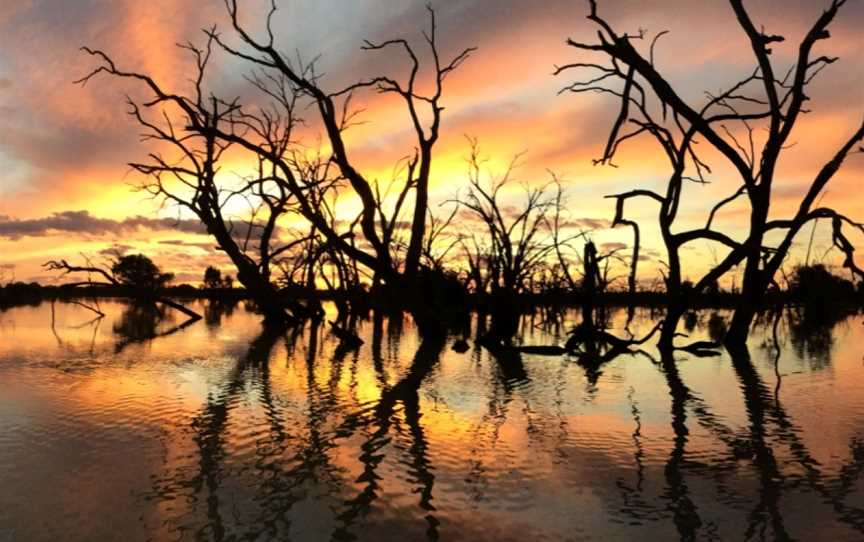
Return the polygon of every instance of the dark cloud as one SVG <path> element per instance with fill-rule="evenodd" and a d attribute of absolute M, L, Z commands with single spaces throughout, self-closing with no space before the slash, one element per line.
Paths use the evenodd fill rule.
<path fill-rule="evenodd" d="M 600 244 L 601 251 L 606 252 L 610 252 L 620 250 L 622 250 L 629 247 L 627 244 L 620 242 L 608 242 Z"/>
<path fill-rule="evenodd" d="M 199 221 L 167 218 L 149 218 L 141 216 L 130 217 L 122 220 L 117 220 L 94 217 L 86 210 L 55 213 L 48 217 L 32 219 L 17 219 L 7 216 L 0 216 L 0 238 L 15 239 L 26 236 L 41 237 L 59 233 L 68 233 L 97 236 L 133 232 L 141 230 L 162 231 L 178 231 L 203 235 L 206 231 Z"/>
<path fill-rule="evenodd" d="M 652 261 L 658 261 L 662 259 L 662 256 L 660 252 L 654 249 L 643 249 L 639 256 L 638 260 L 647 262 Z"/>
<path fill-rule="evenodd" d="M 113 246 L 100 250 L 99 253 L 100 255 L 109 257 L 122 256 L 135 249 L 133 246 L 124 244 L 114 244 Z"/>
<path fill-rule="evenodd" d="M 482 220 L 475 212 L 467 210 L 460 210 L 457 214 L 455 218 L 456 223 L 461 224 L 482 224 Z"/>
<path fill-rule="evenodd" d="M 607 229 L 611 227 L 611 221 L 606 219 L 588 218 L 579 218 L 577 219 L 571 219 L 566 221 L 561 224 L 562 229 L 565 228 L 587 229 L 594 230 Z"/>
<path fill-rule="evenodd" d="M 170 239 L 168 240 L 163 240 L 159 241 L 159 244 L 175 246 L 182 247 L 187 247 L 198 248 L 207 252 L 211 252 L 215 251 L 214 243 L 202 242 L 192 242 L 180 239 Z"/>

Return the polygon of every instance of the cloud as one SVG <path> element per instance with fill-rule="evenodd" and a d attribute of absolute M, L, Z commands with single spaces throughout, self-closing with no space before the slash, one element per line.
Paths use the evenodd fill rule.
<path fill-rule="evenodd" d="M 99 253 L 100 255 L 110 257 L 121 256 L 125 255 L 135 249 L 133 246 L 125 244 L 115 244 L 110 247 L 100 250 Z"/>
<path fill-rule="evenodd" d="M 600 248 L 602 252 L 611 252 L 621 250 L 628 248 L 627 244 L 620 242 L 608 242 L 600 244 Z"/>
<path fill-rule="evenodd" d="M 166 218 L 151 218 L 136 216 L 118 220 L 94 217 L 87 210 L 56 212 L 47 217 L 31 219 L 17 219 L 7 216 L 0 216 L 0 238 L 15 240 L 24 236 L 41 237 L 60 233 L 91 235 L 96 236 L 135 232 L 140 230 L 163 231 L 173 230 L 186 233 L 203 234 L 207 232 L 199 220 L 189 220 Z"/>
<path fill-rule="evenodd" d="M 213 252 L 216 250 L 214 242 L 192 242 L 180 239 L 169 239 L 167 240 L 160 240 L 158 244 L 182 247 L 198 248 L 206 252 Z"/>
<path fill-rule="evenodd" d="M 596 230 L 611 228 L 611 221 L 606 219 L 588 218 L 580 218 L 576 219 L 571 219 L 566 221 L 561 224 L 561 229 L 568 228 Z"/>

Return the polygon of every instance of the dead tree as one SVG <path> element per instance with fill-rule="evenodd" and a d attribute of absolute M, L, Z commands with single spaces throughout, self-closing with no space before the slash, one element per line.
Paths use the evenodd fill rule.
<path fill-rule="evenodd" d="M 750 42 L 757 67 L 748 75 L 718 94 L 709 93 L 704 105 L 691 105 L 661 73 L 654 60 L 656 42 L 665 32 L 658 33 L 643 52 L 633 45 L 646 37 L 643 32 L 632 34 L 618 32 L 598 12 L 597 1 L 591 0 L 588 19 L 597 25 L 599 43 L 586 43 L 570 39 L 566 43 L 579 50 L 606 57 L 608 64 L 590 61 L 573 63 L 558 68 L 558 72 L 572 69 L 595 70 L 593 77 L 566 87 L 573 92 L 608 92 L 621 100 L 621 106 L 599 163 L 610 163 L 617 149 L 624 141 L 648 133 L 660 142 L 673 167 L 665 196 L 644 189 L 616 196 L 620 212 L 625 198 L 647 196 L 661 204 L 660 221 L 670 263 L 667 291 L 680 279 L 680 263 L 674 263 L 681 245 L 699 239 L 721 244 L 728 250 L 727 256 L 696 283 L 697 292 L 741 263 L 745 265 L 741 296 L 725 340 L 729 348 L 743 348 L 754 316 L 801 226 L 814 219 L 832 218 L 836 246 L 845 253 L 845 265 L 861 276 L 852 256 L 853 247 L 843 232 L 843 225 L 861 226 L 830 208 L 812 208 L 825 187 L 864 135 L 864 123 L 840 148 L 832 159 L 817 172 L 792 219 L 768 221 L 776 167 L 797 121 L 805 111 L 806 87 L 822 69 L 838 60 L 834 57 L 813 55 L 814 44 L 829 37 L 828 27 L 847 0 L 833 0 L 800 42 L 796 62 L 785 76 L 779 76 L 771 57 L 771 45 L 785 39 L 758 29 L 740 0 L 730 0 L 730 6 Z M 677 214 L 683 180 L 704 181 L 703 172 L 711 172 L 693 151 L 697 139 L 706 142 L 734 167 L 741 180 L 728 198 L 719 202 L 710 212 L 704 228 L 673 234 L 671 227 Z M 739 242 L 711 228 L 714 216 L 721 208 L 744 195 L 749 203 L 750 218 L 748 236 Z M 669 348 L 674 333 L 673 320 L 685 299 L 670 299 L 670 321 L 662 342 Z M 765 234 L 780 232 L 780 243 L 766 248 Z M 753 135 L 756 129 L 766 131 L 761 149 Z"/>
<path fill-rule="evenodd" d="M 460 245 L 461 239 L 459 235 L 450 231 L 450 227 L 457 215 L 459 210 L 458 205 L 454 205 L 447 216 L 437 216 L 430 207 L 428 214 L 428 229 L 422 249 L 423 265 L 434 271 L 441 273 L 445 272 L 445 263 L 450 257 L 453 250 Z"/>
<path fill-rule="evenodd" d="M 592 330 L 596 328 L 594 318 L 594 314 L 597 302 L 597 295 L 602 283 L 599 264 L 596 247 L 593 242 L 588 241 L 584 246 L 583 263 L 584 268 L 581 292 L 583 297 L 582 312 L 582 325 Z"/>
<path fill-rule="evenodd" d="M 350 191 L 360 202 L 362 209 L 359 219 L 360 230 L 373 251 L 368 252 L 344 241 L 337 232 L 319 222 L 317 210 L 308 205 L 300 206 L 305 217 L 316 225 L 325 237 L 349 257 L 372 270 L 380 280 L 406 298 L 421 326 L 435 327 L 434 315 L 428 314 L 422 300 L 417 299 L 412 287 L 422 255 L 428 203 L 428 187 L 432 169 L 433 150 L 439 136 L 443 107 L 441 103 L 445 79 L 469 57 L 475 48 L 466 48 L 447 61 L 442 59 L 437 40 L 437 28 L 434 11 L 429 7 L 430 29 L 422 34 L 432 61 L 432 88 L 428 94 L 421 94 L 418 83 L 422 69 L 420 55 L 406 39 L 392 39 L 378 43 L 367 41 L 362 49 L 369 51 L 378 51 L 395 48 L 403 51 L 410 61 L 409 75 L 402 80 L 387 76 L 377 76 L 334 90 L 324 89 L 313 62 L 296 65 L 277 50 L 271 20 L 276 8 L 274 3 L 267 19 L 266 39 L 256 38 L 239 22 L 237 0 L 226 0 L 234 32 L 241 45 L 237 47 L 229 43 L 214 31 L 209 34 L 229 53 L 269 73 L 274 73 L 290 82 L 297 95 L 310 102 L 318 112 L 317 118 L 333 153 L 330 158 L 346 181 Z M 405 177 L 392 217 L 388 221 L 381 220 L 381 198 L 374 183 L 370 182 L 353 162 L 344 135 L 354 117 L 349 109 L 352 96 L 357 91 L 368 88 L 387 94 L 394 94 L 404 102 L 410 126 L 416 137 L 416 144 L 413 155 L 408 159 Z M 413 209 L 409 219 L 411 226 L 403 263 L 394 261 L 393 227 L 400 222 L 400 212 L 410 192 L 413 196 Z M 281 157 L 268 153 L 259 143 L 232 133 L 219 133 L 220 137 L 237 143 L 277 164 L 281 161 Z"/>
<path fill-rule="evenodd" d="M 302 291 L 311 304 L 321 311 L 318 290 L 324 288 L 331 299 L 335 300 L 339 313 L 338 321 L 343 321 L 357 301 L 357 294 L 362 291 L 361 278 L 362 274 L 356 262 L 337 249 L 313 224 L 305 235 L 303 242 L 285 258 L 280 263 L 282 275 L 279 281 L 284 291 Z M 311 202 L 322 214 L 332 229 L 338 229 L 340 220 L 337 216 L 339 193 L 325 184 L 311 187 L 308 193 Z M 353 243 L 358 219 L 351 221 L 342 237 Z M 317 178 L 312 173 L 308 178 Z"/>
<path fill-rule="evenodd" d="M 455 200 L 467 213 L 469 218 L 481 225 L 485 233 L 462 236 L 461 242 L 468 265 L 468 275 L 476 296 L 488 295 L 493 319 L 489 337 L 495 340 L 508 341 L 515 330 L 519 315 L 519 295 L 538 292 L 537 287 L 548 291 L 550 286 L 543 277 L 555 276 L 560 282 L 554 286 L 557 292 L 579 293 L 583 299 L 583 316 L 587 327 L 595 328 L 595 311 L 605 320 L 603 311 L 598 309 L 601 297 L 615 278 L 610 274 L 618 257 L 615 251 L 599 254 L 593 242 L 587 240 L 588 230 L 574 227 L 565 215 L 565 204 L 561 182 L 555 176 L 549 184 L 536 188 L 525 187 L 521 201 L 513 205 L 505 196 L 515 182 L 513 175 L 519 156 L 513 159 L 503 173 L 497 176 L 485 170 L 477 141 L 469 138 L 470 148 L 467 192 Z M 581 258 L 568 256 L 579 240 L 584 241 Z M 572 260 L 582 260 L 583 272 L 572 270 Z"/>
<path fill-rule="evenodd" d="M 518 293 L 525 292 L 530 278 L 551 254 L 554 249 L 549 222 L 550 214 L 556 202 L 545 186 L 534 188 L 524 187 L 523 200 L 514 207 L 501 197 L 516 183 L 513 174 L 520 156 L 514 157 L 504 172 L 498 176 L 484 170 L 485 159 L 481 156 L 477 141 L 470 138 L 470 154 L 468 158 L 468 190 L 454 201 L 466 210 L 473 219 L 481 223 L 487 236 L 494 268 L 492 278 L 488 285 L 492 293 L 503 291 Z"/>
<path fill-rule="evenodd" d="M 158 274 L 158 268 L 156 280 L 144 284 L 135 283 L 125 280 L 122 274 L 123 262 L 136 257 L 150 261 L 146 257 L 139 255 L 132 255 L 111 260 L 108 268 L 101 267 L 88 260 L 84 266 L 70 264 L 66 259 L 48 261 L 43 265 L 47 270 L 60 272 L 61 276 L 72 275 L 84 275 L 84 280 L 63 284 L 67 287 L 108 287 L 128 291 L 134 300 L 147 306 L 155 308 L 159 304 L 172 308 L 186 315 L 189 319 L 189 323 L 199 320 L 202 316 L 189 308 L 163 295 L 161 291 L 164 285 L 173 275 L 169 274 Z M 80 303 L 76 303 L 102 316 L 105 316 L 101 311 Z"/>
<path fill-rule="evenodd" d="M 514 183 L 512 175 L 519 159 L 518 154 L 502 174 L 497 176 L 484 170 L 484 162 L 476 140 L 469 138 L 470 152 L 468 159 L 468 191 L 453 201 L 466 210 L 470 217 L 482 225 L 486 241 L 472 241 L 478 251 L 473 257 L 469 254 L 470 273 L 474 276 L 475 293 L 489 294 L 492 305 L 493 322 L 490 334 L 497 340 L 509 340 L 515 332 L 518 322 L 518 296 L 529 291 L 529 280 L 543 265 L 554 249 L 548 218 L 556 200 L 550 196 L 546 187 L 534 188 L 525 187 L 523 200 L 516 206 L 510 206 L 502 196 Z M 487 278 L 481 278 L 481 259 L 485 259 Z M 480 255 L 481 243 L 487 247 L 487 254 Z M 475 291 L 480 286 L 488 291 Z"/>
<path fill-rule="evenodd" d="M 147 75 L 119 70 L 105 53 L 87 50 L 103 62 L 96 71 L 142 81 L 156 97 L 144 105 L 149 108 L 167 106 L 178 108 L 183 117 L 182 129 L 157 129 L 133 110 L 138 120 L 162 139 L 177 145 L 195 167 L 185 171 L 160 160 L 141 169 L 147 174 L 193 175 L 196 199 L 175 199 L 160 185 L 157 193 L 199 214 L 238 268 L 238 278 L 263 301 L 275 298 L 264 270 L 231 246 L 231 231 L 216 209 L 220 208 L 214 165 L 224 150 L 232 146 L 256 157 L 262 165 L 263 178 L 250 180 L 250 187 L 269 213 L 260 236 L 275 231 L 277 218 L 290 208 L 302 215 L 333 249 L 368 269 L 401 295 L 421 325 L 437 326 L 435 320 L 410 287 L 422 255 L 434 144 L 438 141 L 442 110 L 441 100 L 445 79 L 469 57 L 474 48 L 465 49 L 446 62 L 439 54 L 434 13 L 430 8 L 430 28 L 423 34 L 432 62 L 432 88 L 429 94 L 421 94 L 418 83 L 421 73 L 420 57 L 408 40 L 396 39 L 378 43 L 366 42 L 364 50 L 376 51 L 398 48 L 409 57 L 411 69 L 404 80 L 379 75 L 335 90 L 325 89 L 314 63 L 286 57 L 277 49 L 272 22 L 275 2 L 266 18 L 266 32 L 259 38 L 241 24 L 236 0 L 225 0 L 234 39 L 226 39 L 215 27 L 207 30 L 208 44 L 204 52 L 189 46 L 198 59 L 198 77 L 194 96 L 189 98 L 163 89 Z M 353 125 L 357 112 L 350 107 L 353 94 L 366 88 L 398 96 L 405 103 L 410 125 L 416 135 L 416 147 L 409 161 L 402 191 L 405 202 L 411 193 L 414 205 L 404 264 L 394 263 L 393 247 L 378 221 L 381 201 L 376 195 L 375 183 L 369 181 L 353 161 L 344 134 Z M 245 106 L 238 100 L 224 101 L 212 95 L 205 97 L 201 83 L 212 43 L 256 71 L 247 80 L 271 102 L 264 107 Z M 359 226 L 368 249 L 332 224 L 310 195 L 310 188 L 322 183 L 331 183 L 360 201 Z M 330 150 L 314 179 L 306 178 L 301 166 L 306 151 L 292 137 L 298 110 L 315 111 L 306 123 L 319 127 Z M 267 307 L 267 311 L 277 314 L 284 306 Z M 193 142 L 203 147 L 196 150 L 187 148 Z"/>
<path fill-rule="evenodd" d="M 271 153 L 285 155 L 292 143 L 293 131 L 299 119 L 294 113 L 296 101 L 285 86 L 278 96 L 283 107 L 280 112 L 254 119 L 244 115 L 238 102 L 226 102 L 206 93 L 203 82 L 215 41 L 211 36 L 203 50 L 187 43 L 181 47 L 191 52 L 196 64 L 196 74 L 192 92 L 186 95 L 164 88 L 148 75 L 122 70 L 104 52 L 84 48 L 88 53 L 100 59 L 103 64 L 79 81 L 83 84 L 102 73 L 142 83 L 153 97 L 140 103 L 128 97 L 129 113 L 142 129 L 142 139 L 158 147 L 147 155 L 147 161 L 130 163 L 133 169 L 145 176 L 139 188 L 167 204 L 194 213 L 237 269 L 237 277 L 268 321 L 287 321 L 307 316 L 305 308 L 294 301 L 281 299 L 271 279 L 272 271 L 280 257 L 303 242 L 303 238 L 282 240 L 279 233 L 278 221 L 296 210 L 295 196 L 282 183 L 273 164 L 258 156 L 251 156 L 252 163 L 257 165 L 254 173 L 238 180 L 221 171 L 223 154 L 234 144 L 217 137 L 218 130 L 243 131 L 265 135 Z M 228 215 L 226 208 L 236 200 L 248 204 L 248 214 L 237 216 Z"/>
<path fill-rule="evenodd" d="M 497 264 L 492 255 L 492 250 L 484 236 L 473 233 L 460 235 L 458 243 L 461 249 L 462 257 L 466 266 L 464 284 L 466 289 L 479 298 L 485 297 L 489 289 L 489 284 L 498 273 L 494 268 Z"/>

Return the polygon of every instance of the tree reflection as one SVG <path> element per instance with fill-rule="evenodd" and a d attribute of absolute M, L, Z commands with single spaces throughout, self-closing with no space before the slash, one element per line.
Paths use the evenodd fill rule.
<path fill-rule="evenodd" d="M 444 346 L 444 340 L 424 339 L 420 343 L 406 375 L 393 386 L 384 389 L 377 404 L 372 410 L 372 416 L 365 418 L 350 417 L 345 427 L 354 429 L 368 425 L 375 428 L 361 446 L 362 452 L 360 459 L 365 468 L 359 479 L 365 486 L 358 495 L 345 503 L 345 507 L 338 517 L 342 524 L 333 537 L 339 540 L 350 540 L 354 538 L 350 531 L 352 524 L 361 516 L 368 513 L 372 504 L 379 496 L 380 487 L 377 469 L 385 457 L 383 451 L 390 441 L 388 435 L 392 427 L 399 425 L 395 410 L 400 403 L 403 407 L 403 418 L 408 427 L 411 443 L 408 451 L 411 457 L 409 462 L 411 481 L 416 484 L 420 497 L 419 506 L 428 512 L 426 518 L 428 525 L 426 533 L 430 540 L 436 540 L 438 523 L 433 513 L 435 509 L 432 503 L 435 477 L 432 473 L 431 462 L 427 454 L 428 445 L 421 421 L 419 388 L 437 364 Z"/>
<path fill-rule="evenodd" d="M 232 315 L 238 304 L 239 300 L 235 298 L 225 297 L 227 298 L 209 299 L 204 309 L 204 320 L 206 325 L 212 329 L 216 329 L 221 326 L 223 317 Z"/>
<path fill-rule="evenodd" d="M 864 534 L 864 510 L 848 506 L 842 500 L 843 494 L 829 489 L 840 482 L 841 486 L 849 482 L 845 479 L 851 471 L 856 478 L 861 472 L 861 455 L 852 454 L 851 462 L 840 469 L 840 480 L 831 480 L 820 471 L 819 464 L 802 438 L 802 432 L 775 397 L 772 390 L 764 382 L 752 362 L 748 353 L 744 352 L 733 356 L 733 366 L 740 382 L 750 423 L 750 440 L 754 453 L 754 464 L 758 468 L 762 483 L 761 501 L 751 514 L 751 523 L 747 533 L 752 533 L 769 521 L 776 537 L 789 539 L 783 525 L 783 518 L 778 508 L 780 498 L 786 487 L 783 483 L 797 476 L 792 474 L 782 475 L 774 449 L 778 444 L 787 448 L 793 460 L 804 473 L 804 482 L 826 502 L 830 504 L 836 514 L 837 520 Z M 857 437 L 849 445 L 854 449 Z"/>
<path fill-rule="evenodd" d="M 118 321 L 113 324 L 113 331 L 117 339 L 115 343 L 115 353 L 120 353 L 132 344 L 146 343 L 155 339 L 172 335 L 195 323 L 200 318 L 194 317 L 189 317 L 178 324 L 174 322 L 172 315 L 149 303 L 137 303 L 133 302 L 128 305 L 121 315 Z"/>
<path fill-rule="evenodd" d="M 859 435 L 850 442 L 850 458 L 839 470 L 839 476 L 835 478 L 826 475 L 802 438 L 802 431 L 786 412 L 744 351 L 732 355 L 732 364 L 742 392 L 748 423 L 743 431 L 730 428 L 685 383 L 678 369 L 678 361 L 668 354 L 654 361 L 665 377 L 669 392 L 672 435 L 672 447 L 663 470 L 666 486 L 662 497 L 669 502 L 668 508 L 681 540 L 716 538 L 717 525 L 703 518 L 687 479 L 713 481 L 732 502 L 744 502 L 745 496 L 735 494 L 727 480 L 737 472 L 739 462 L 746 460 L 758 474 L 758 498 L 747 516 L 747 523 L 740 539 L 760 539 L 791 540 L 781 501 L 784 494 L 804 484 L 834 511 L 836 521 L 864 535 L 864 510 L 848 504 L 846 500 L 864 475 L 864 447 Z M 639 478 L 634 488 L 619 482 L 623 503 L 622 512 L 634 521 L 658 520 L 664 516 L 650 496 L 644 494 L 639 410 L 634 405 L 634 466 Z M 728 459 L 705 463 L 689 455 L 686 448 L 693 420 L 728 450 Z M 778 454 L 788 454 L 789 459 L 780 459 Z M 710 509 L 715 502 L 706 502 Z"/>
<path fill-rule="evenodd" d="M 332 359 L 323 358 L 320 345 L 323 329 L 314 321 L 305 333 L 291 337 L 287 328 L 266 327 L 239 359 L 216 391 L 209 393 L 201 411 L 190 424 L 198 462 L 193 470 L 182 464 L 171 467 L 164 477 L 156 481 L 155 498 L 189 491 L 194 515 L 197 501 L 206 505 L 196 531 L 198 537 L 217 540 L 284 536 L 292 527 L 292 507 L 308 497 L 310 487 L 324 488 L 327 495 L 350 494 L 352 485 L 344 479 L 345 471 L 332 460 L 340 441 L 361 436 L 359 461 L 363 471 L 356 481 L 361 490 L 338 505 L 334 505 L 333 540 L 352 540 L 355 522 L 369 513 L 380 492 L 381 476 L 376 472 L 386 457 L 399 451 L 389 445 L 395 434 L 409 437 L 405 467 L 419 497 L 418 506 L 425 511 L 428 539 L 438 539 L 433 490 L 435 482 L 421 408 L 419 389 L 426 378 L 433 372 L 444 346 L 444 340 L 423 340 L 403 377 L 392 385 L 383 387 L 380 398 L 371 409 L 340 396 L 339 384 L 353 351 L 350 387 L 356 390 L 356 351 L 335 347 Z M 249 483 L 255 495 L 244 506 L 254 505 L 256 511 L 239 522 L 234 495 L 237 473 L 232 448 L 237 446 L 234 426 L 244 423 L 239 417 L 231 423 L 232 413 L 247 401 L 254 401 L 266 419 L 255 445 L 254 475 Z M 285 408 L 273 391 L 271 379 L 272 350 L 281 338 L 287 343 L 289 361 L 296 359 L 297 345 L 305 339 L 305 423 L 295 427 L 283 414 Z M 316 377 L 322 369 L 330 374 L 323 383 Z M 398 334 L 399 324 L 392 325 L 390 331 Z M 180 530 L 189 529 L 188 525 L 177 525 Z"/>
<path fill-rule="evenodd" d="M 851 479 L 861 477 L 863 455 L 853 453 L 851 463 L 841 468 L 840 480 L 831 480 L 820 471 L 816 460 L 801 437 L 801 432 L 776 399 L 772 389 L 764 383 L 746 351 L 731 354 L 733 367 L 740 384 L 749 424 L 743 433 L 727 427 L 710 411 L 709 407 L 684 384 L 674 359 L 665 355 L 660 364 L 667 381 L 672 409 L 673 447 L 664 470 L 675 524 L 682 540 L 691 540 L 710 535 L 714 526 L 701 520 L 697 507 L 688 490 L 684 475 L 687 471 L 694 475 L 721 480 L 733 473 L 734 463 L 696 464 L 686 458 L 688 411 L 693 414 L 697 422 L 729 449 L 731 461 L 748 460 L 759 475 L 759 499 L 747 516 L 747 525 L 741 539 L 762 539 L 791 540 L 781 506 L 781 499 L 785 491 L 804 483 L 831 505 L 838 521 L 864 534 L 864 511 L 846 505 L 843 500 L 849 492 L 828 490 L 832 487 L 850 488 Z M 784 474 L 784 462 L 777 458 L 778 446 L 788 450 L 794 463 L 805 472 L 802 481 L 794 468 Z M 859 442 L 856 437 L 852 446 Z"/>
<path fill-rule="evenodd" d="M 440 488 L 430 444 L 432 427 L 424 419 L 422 391 L 436 372 L 446 341 L 423 339 L 404 368 L 394 366 L 404 329 L 401 322 L 380 313 L 371 314 L 371 380 L 358 375 L 358 350 L 339 348 L 322 323 L 313 321 L 304 331 L 265 327 L 207 399 L 190 426 L 194 448 L 195 467 L 178 463 L 156 484 L 156 496 L 185 494 L 198 537 L 217 540 L 289 537 L 311 505 L 323 517 L 321 529 L 333 540 L 353 540 L 370 536 L 361 530 L 372 513 L 383 513 L 392 504 L 383 497 L 408 482 L 427 540 L 438 540 L 443 519 L 435 497 Z M 632 435 L 634 484 L 618 479 L 611 507 L 633 523 L 672 521 L 680 540 L 717 539 L 732 527 L 718 523 L 716 498 L 737 510 L 747 507 L 739 538 L 788 540 L 793 538 L 785 496 L 805 488 L 827 504 L 837 521 L 864 535 L 864 511 L 849 503 L 864 476 L 864 443 L 858 435 L 849 443 L 850 457 L 835 476 L 826 473 L 807 446 L 801 432 L 745 352 L 730 357 L 746 411 L 746 422 L 741 428 L 714 412 L 708 402 L 687 385 L 680 364 L 692 354 L 667 353 L 656 359 L 646 351 L 628 352 L 622 364 L 649 358 L 665 380 L 671 437 L 661 465 L 659 486 L 650 478 L 658 472 L 646 456 L 643 409 L 636 403 L 634 387 L 627 395 L 635 428 Z M 561 362 L 555 391 L 558 435 L 537 412 L 538 392 L 532 363 L 527 368 L 519 352 L 512 349 L 486 351 L 476 346 L 467 362 L 479 367 L 488 359 L 488 403 L 464 446 L 466 490 L 478 503 L 496 491 L 495 465 L 484 464 L 484 457 L 506 433 L 502 429 L 514 415 L 524 416 L 529 443 L 546 443 L 567 464 L 568 416 L 561 408 L 562 395 L 568 393 L 567 360 Z M 755 472 L 756 496 L 747 495 L 741 471 Z M 693 446 L 693 430 L 717 448 L 706 458 L 703 443 Z M 368 402 L 360 388 L 368 381 L 377 387 L 377 399 Z M 287 350 L 284 369 L 272 351 L 281 339 Z M 293 368 L 302 372 L 303 377 L 273 382 Z M 281 385 L 302 389 L 287 396 L 278 392 Z M 179 531 L 192 528 L 185 516 L 177 520 Z M 241 443 L 254 437 L 254 451 L 243 451 Z M 706 500 L 705 487 L 713 487 L 717 494 Z M 517 396 L 525 405 L 523 409 L 511 408 Z M 594 484 L 606 484 L 599 471 Z M 242 406 L 253 414 L 235 412 Z M 257 412 L 263 422 L 250 418 Z M 251 465 L 243 454 L 252 454 Z"/>
<path fill-rule="evenodd" d="M 821 369 L 830 366 L 833 345 L 835 328 L 845 318 L 845 314 L 832 314 L 825 312 L 815 314 L 807 308 L 797 308 L 789 311 L 788 323 L 789 337 L 798 357 L 803 360 L 809 360 L 812 369 Z"/>
<path fill-rule="evenodd" d="M 687 404 L 692 398 L 692 394 L 682 380 L 671 352 L 663 353 L 662 362 L 662 367 L 669 390 L 671 401 L 671 415 L 673 434 L 673 446 L 666 464 L 664 471 L 667 483 L 667 495 L 674 521 L 682 540 L 693 540 L 696 532 L 703 524 L 696 505 L 691 498 L 689 489 L 684 477 L 682 470 L 685 460 L 685 453 L 689 432 L 687 426 Z"/>
<path fill-rule="evenodd" d="M 199 469 L 190 482 L 196 494 L 200 494 L 206 487 L 207 493 L 206 499 L 208 523 L 198 535 L 208 534 L 217 540 L 224 540 L 226 532 L 222 517 L 220 505 L 220 486 L 223 462 L 226 455 L 224 431 L 237 396 L 243 391 L 250 372 L 259 372 L 260 389 L 264 392 L 259 395 L 268 413 L 276 414 L 269 391 L 269 375 L 268 364 L 270 352 L 280 337 L 285 332 L 285 328 L 273 327 L 265 327 L 264 331 L 250 345 L 246 354 L 239 359 L 221 391 L 218 395 L 209 394 L 203 412 L 193 420 L 194 438 L 199 454 Z M 275 424 L 274 439 L 276 445 L 285 440 L 281 424 Z M 272 488 L 272 481 L 262 485 L 265 491 Z"/>

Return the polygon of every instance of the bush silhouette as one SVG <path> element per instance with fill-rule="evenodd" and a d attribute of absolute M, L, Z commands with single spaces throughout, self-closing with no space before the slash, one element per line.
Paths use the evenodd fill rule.
<path fill-rule="evenodd" d="M 203 283 L 204 287 L 208 289 L 212 289 L 221 288 L 223 284 L 223 281 L 220 270 L 212 266 L 208 266 L 205 271 L 203 279 Z"/>
<path fill-rule="evenodd" d="M 857 298 L 854 284 L 850 281 L 833 274 L 822 263 L 808 266 L 799 266 L 794 271 L 790 283 L 789 289 L 792 299 L 809 308 L 825 308 L 839 301 L 851 302 Z"/>
<path fill-rule="evenodd" d="M 120 284 L 149 292 L 154 292 L 164 287 L 173 277 L 173 273 L 164 273 L 147 257 L 142 254 L 121 256 L 113 265 L 111 269 L 113 275 Z"/>

